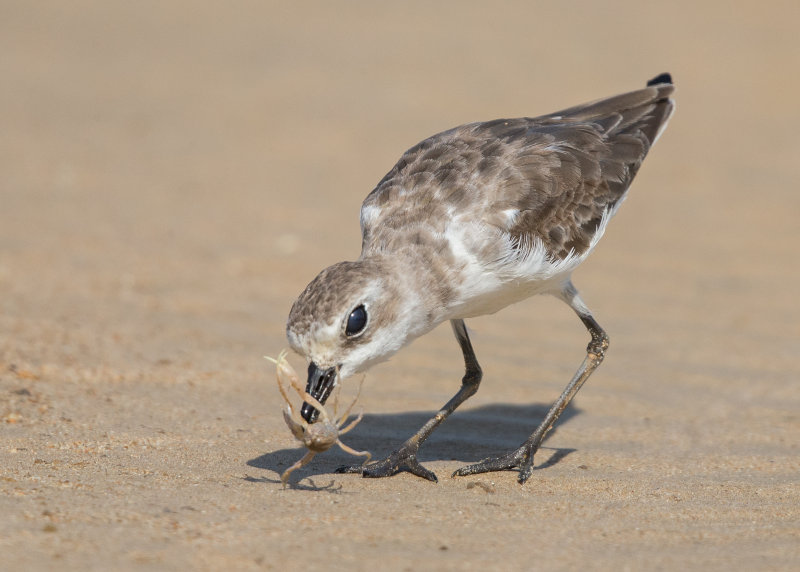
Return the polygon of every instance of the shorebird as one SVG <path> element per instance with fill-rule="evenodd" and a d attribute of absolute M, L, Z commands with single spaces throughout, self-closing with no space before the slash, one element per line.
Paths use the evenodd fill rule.
<path fill-rule="evenodd" d="M 406 471 L 434 482 L 438 477 L 416 460 L 419 447 L 454 410 L 477 391 L 483 375 L 463 320 L 494 312 L 536 294 L 552 293 L 573 308 L 591 336 L 583 363 L 537 428 L 517 449 L 459 469 L 452 476 L 518 469 L 518 481 L 523 484 L 532 475 L 534 454 L 567 405 L 603 359 L 610 341 L 574 287 L 570 275 L 595 247 L 624 198 L 645 156 L 663 131 L 674 108 L 672 79 L 668 73 L 652 78 L 645 88 L 533 118 L 502 119 L 463 125 L 432 136 L 409 149 L 366 198 L 361 209 L 362 251 L 358 260 L 338 263 L 322 271 L 303 291 L 292 306 L 286 327 L 290 347 L 309 361 L 307 392 L 323 405 L 338 381 L 386 360 L 411 341 L 449 320 L 463 355 L 465 370 L 460 389 L 422 428 L 386 458 L 363 466 L 342 467 L 337 472 L 360 473 L 365 477 L 383 477 Z M 319 412 L 306 401 L 300 413 L 311 424 Z"/>

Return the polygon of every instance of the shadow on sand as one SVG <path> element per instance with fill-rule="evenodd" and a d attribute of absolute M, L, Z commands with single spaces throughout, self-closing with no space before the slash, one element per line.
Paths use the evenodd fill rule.
<path fill-rule="evenodd" d="M 544 418 L 550 406 L 542 404 L 528 405 L 497 404 L 457 412 L 437 429 L 421 448 L 418 457 L 421 462 L 455 460 L 468 464 L 515 449 L 526 439 Z M 342 439 L 346 444 L 357 450 L 370 450 L 374 461 L 383 458 L 400 445 L 433 416 L 435 412 L 408 412 L 408 413 L 365 415 L 360 423 Z M 360 461 L 335 447 L 319 455 L 307 466 L 294 472 L 291 479 L 293 488 L 322 489 L 311 483 L 311 487 L 302 487 L 296 482 L 309 476 L 335 472 L 338 467 Z M 251 481 L 280 483 L 279 475 L 303 455 L 304 451 L 298 442 L 297 447 L 269 452 L 248 461 L 247 466 L 277 472 L 277 478 L 263 477 L 246 477 Z M 538 454 L 537 470 L 553 466 L 575 450 L 542 447 Z M 562 425 L 581 412 L 570 405 L 562 414 L 548 438 Z"/>

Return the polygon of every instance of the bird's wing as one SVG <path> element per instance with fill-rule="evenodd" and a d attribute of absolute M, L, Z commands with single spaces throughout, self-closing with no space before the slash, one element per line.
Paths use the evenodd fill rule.
<path fill-rule="evenodd" d="M 453 219 L 453 212 L 466 220 L 480 220 L 507 233 L 520 246 L 540 241 L 552 257 L 560 259 L 571 253 L 579 254 L 587 249 L 606 212 L 613 211 L 623 198 L 642 161 L 664 127 L 673 109 L 671 83 L 659 83 L 639 90 L 534 118 L 504 119 L 461 126 L 426 139 L 408 151 L 365 200 L 362 209 L 362 230 L 365 244 L 377 239 L 386 241 L 394 231 L 424 226 L 429 230 Z"/>

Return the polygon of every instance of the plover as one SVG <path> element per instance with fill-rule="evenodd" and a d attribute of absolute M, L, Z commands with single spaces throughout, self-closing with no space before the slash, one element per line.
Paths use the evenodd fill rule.
<path fill-rule="evenodd" d="M 543 439 L 579 389 L 603 360 L 610 340 L 572 285 L 571 273 L 593 250 L 620 204 L 647 153 L 663 131 L 674 108 L 672 78 L 663 73 L 648 82 L 645 88 L 534 118 L 503 119 L 463 125 L 432 136 L 408 150 L 366 198 L 361 209 L 362 251 L 358 261 L 337 263 L 322 271 L 302 292 L 291 308 L 286 329 L 291 348 L 309 360 L 307 391 L 323 405 L 340 377 L 345 378 L 386 360 L 414 339 L 449 320 L 464 357 L 465 371 L 459 391 L 421 429 L 386 458 L 364 466 L 342 467 L 338 472 L 357 472 L 366 477 L 383 477 L 405 471 L 436 482 L 436 476 L 416 460 L 420 445 L 457 407 L 476 392 L 483 376 L 463 320 L 494 312 L 536 294 L 552 293 L 571 306 L 592 337 L 583 363 L 532 435 L 515 450 L 459 469 L 454 476 L 518 468 L 520 484 L 531 476 L 534 456 Z M 318 411 L 305 402 L 300 413 L 309 423 L 315 421 Z"/>

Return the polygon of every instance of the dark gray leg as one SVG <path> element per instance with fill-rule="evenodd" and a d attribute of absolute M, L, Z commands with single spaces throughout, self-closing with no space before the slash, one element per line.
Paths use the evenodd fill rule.
<path fill-rule="evenodd" d="M 543 421 L 530 437 L 516 450 L 508 454 L 494 458 L 490 458 L 475 464 L 466 466 L 456 471 L 452 476 L 462 476 L 487 472 L 519 468 L 518 482 L 523 485 L 532 474 L 534 456 L 545 437 L 569 403 L 594 370 L 600 365 L 609 346 L 609 338 L 593 317 L 572 284 L 568 282 L 561 291 L 560 297 L 573 308 L 588 330 L 592 338 L 587 348 L 587 355 L 580 367 L 561 395 L 552 406 Z"/>
<path fill-rule="evenodd" d="M 473 349 L 463 319 L 451 320 L 451 325 L 463 353 L 465 364 L 465 374 L 462 380 L 462 385 L 458 392 L 415 434 L 410 438 L 397 450 L 391 454 L 386 459 L 369 464 L 365 466 L 359 465 L 341 467 L 335 472 L 342 473 L 360 473 L 365 477 L 382 477 L 391 476 L 403 470 L 410 472 L 417 476 L 436 482 L 437 478 L 435 474 L 418 463 L 416 456 L 419 448 L 435 429 L 459 406 L 466 400 L 477 392 L 482 376 L 482 372 Z"/>

